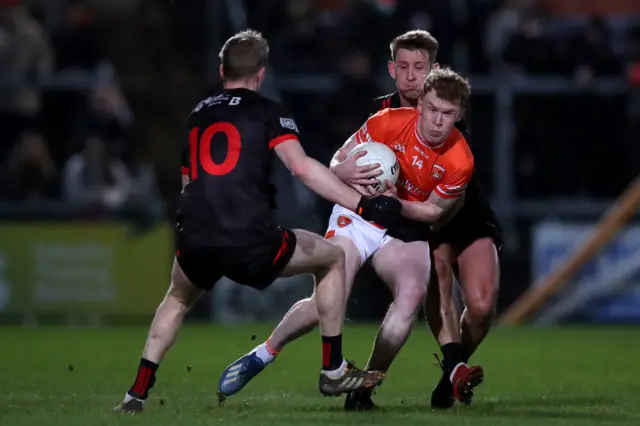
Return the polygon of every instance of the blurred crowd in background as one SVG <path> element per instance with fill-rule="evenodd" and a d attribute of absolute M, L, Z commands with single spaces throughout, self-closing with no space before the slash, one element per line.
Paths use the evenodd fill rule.
<path fill-rule="evenodd" d="M 605 16 L 556 17 L 545 6 L 546 2 L 530 0 L 465 0 L 444 2 L 435 0 L 377 1 L 335 0 L 251 0 L 245 2 L 247 25 L 264 32 L 272 44 L 272 65 L 278 75 L 329 72 L 340 73 L 339 87 L 330 93 L 314 94 L 282 91 L 284 101 L 300 122 L 308 150 L 324 161 L 363 121 L 369 112 L 371 98 L 386 93 L 375 77 L 385 73 L 389 41 L 396 35 L 413 28 L 429 29 L 441 43 L 438 62 L 455 66 L 468 75 L 562 75 L 584 86 L 597 77 L 625 77 L 632 86 L 640 84 L 640 25 L 630 19 L 609 19 Z M 62 1 L 55 19 L 47 19 L 42 1 L 0 0 L 0 74 L 24 79 L 28 85 L 4 89 L 0 104 L 0 123 L 4 140 L 0 155 L 4 163 L 1 189 L 2 199 L 19 200 L 61 199 L 75 204 L 120 208 L 157 193 L 154 165 L 144 161 L 146 144 L 133 143 L 130 132 L 135 115 L 117 79 L 117 66 L 107 52 L 109 28 L 99 28 L 89 0 Z M 633 136 L 640 125 L 640 103 L 636 96 L 589 97 L 588 92 L 579 98 L 563 96 L 539 98 L 523 95 L 516 108 L 518 192 L 524 196 L 582 194 L 594 196 L 616 196 L 636 171 L 640 156 Z M 159 3 L 165 18 L 177 41 L 164 49 L 179 48 L 187 58 L 191 74 L 210 83 L 215 82 L 204 61 L 208 54 L 206 13 L 197 10 L 208 7 L 204 1 Z M 475 151 L 484 181 L 489 179 L 490 167 L 484 167 L 492 138 L 491 97 L 478 93 L 469 112 Z M 95 74 L 95 84 L 83 91 L 40 90 L 29 83 L 56 74 L 72 76 L 77 70 Z M 225 37 L 235 30 L 223 20 Z"/>
<path fill-rule="evenodd" d="M 0 215 L 70 215 L 83 218 L 126 217 L 144 225 L 172 215 L 179 186 L 179 160 L 186 133 L 184 126 L 191 107 L 219 85 L 217 54 L 223 40 L 246 25 L 264 33 L 271 45 L 271 66 L 277 94 L 297 119 L 306 151 L 326 164 L 335 150 L 362 124 L 371 111 L 371 100 L 395 89 L 387 73 L 390 40 L 405 31 L 418 28 L 429 30 L 440 42 L 439 60 L 475 80 L 483 77 L 495 85 L 516 83 L 524 77 L 563 77 L 566 84 L 584 89 L 577 94 L 518 94 L 513 107 L 515 151 L 512 159 L 517 196 L 535 198 L 577 196 L 614 199 L 640 170 L 640 3 L 636 1 L 500 0 L 180 0 L 169 1 L 143 0 L 0 0 L 0 124 L 2 143 L 0 150 Z M 474 90 L 468 117 L 479 178 L 490 198 L 494 180 L 512 178 L 495 175 L 492 164 L 497 133 L 495 112 L 496 90 Z M 293 77 L 332 75 L 337 83 L 325 89 L 310 90 L 293 84 Z M 317 232 L 323 232 L 329 205 L 319 202 L 315 206 Z M 617 89 L 591 90 L 599 82 Z"/>
<path fill-rule="evenodd" d="M 12 0 L 1 0 L 0 5 L 0 74 L 4 80 L 0 100 L 0 127 L 3 141 L 0 156 L 3 165 L 0 183 L 0 196 L 3 201 L 22 202 L 29 205 L 46 207 L 48 201 L 61 201 L 83 217 L 100 217 L 106 214 L 147 210 L 152 204 L 156 211 L 159 194 L 153 165 L 144 161 L 130 135 L 134 114 L 118 81 L 114 65 L 98 41 L 93 13 L 87 1 L 67 1 L 54 25 L 48 25 L 39 4 Z M 81 90 L 60 90 L 55 83 L 41 88 L 36 85 L 54 77 L 72 82 L 88 76 L 91 82 Z"/>

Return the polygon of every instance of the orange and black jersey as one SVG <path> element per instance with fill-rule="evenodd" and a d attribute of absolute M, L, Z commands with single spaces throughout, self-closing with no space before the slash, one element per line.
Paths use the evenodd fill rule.
<path fill-rule="evenodd" d="M 482 205 L 484 209 L 490 209 L 488 202 L 483 197 L 481 189 L 474 172 L 466 188 L 465 195 L 465 207 L 477 205 Z M 398 91 L 375 98 L 370 113 L 372 115 L 383 109 L 390 108 L 401 108 L 401 99 Z M 455 124 L 456 127 L 464 137 L 470 145 L 470 139 L 466 124 L 463 119 Z"/>
<path fill-rule="evenodd" d="M 260 236 L 273 229 L 271 204 L 273 196 L 273 186 L 270 182 L 274 147 L 285 140 L 298 140 L 298 131 L 295 121 L 280 104 L 247 89 L 233 89 L 219 91 L 199 102 L 192 111 L 188 121 L 187 136 L 182 159 L 182 174 L 188 175 L 190 179 L 180 196 L 178 214 L 178 235 L 185 238 L 193 248 L 200 247 L 245 246 L 259 240 Z"/>
<path fill-rule="evenodd" d="M 395 230 L 388 232 L 393 236 L 405 241 L 428 239 L 432 247 L 436 247 L 442 243 L 452 244 L 457 253 L 461 253 L 467 246 L 477 239 L 487 237 L 492 238 L 499 252 L 502 245 L 500 232 L 496 217 L 489 203 L 483 195 L 475 174 L 473 173 L 465 191 L 465 202 L 462 209 L 445 227 L 434 234 L 430 232 L 428 227 L 421 223 L 408 221 L 405 222 Z M 401 108 L 401 101 L 398 91 L 373 99 L 371 115 L 388 108 Z M 456 127 L 468 142 L 469 140 L 466 124 L 461 121 L 456 123 Z"/>

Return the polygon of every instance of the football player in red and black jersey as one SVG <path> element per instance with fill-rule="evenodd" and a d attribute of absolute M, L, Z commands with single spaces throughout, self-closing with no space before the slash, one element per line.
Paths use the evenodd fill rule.
<path fill-rule="evenodd" d="M 177 225 L 177 250 L 169 289 L 154 318 L 134 382 L 117 410 L 132 412 L 141 411 L 146 403 L 149 391 L 154 385 L 159 364 L 174 341 L 179 327 L 193 303 L 222 277 L 263 290 L 278 277 L 310 273 L 316 277 L 316 301 L 322 337 L 322 367 L 318 386 L 323 395 L 336 395 L 356 389 L 362 390 L 376 386 L 384 374 L 360 370 L 346 362 L 342 354 L 342 330 L 346 306 L 344 252 L 340 247 L 308 231 L 282 229 L 274 223 L 270 206 L 270 168 L 275 154 L 295 176 L 317 194 L 352 211 L 365 220 L 384 226 L 392 224 L 400 217 L 401 203 L 393 197 L 363 197 L 341 181 L 325 166 L 306 155 L 299 142 L 298 129 L 294 120 L 281 105 L 258 94 L 265 75 L 269 48 L 266 40 L 257 32 L 248 29 L 231 37 L 222 47 L 220 74 L 224 81 L 223 89 L 199 102 L 190 115 L 182 165 L 183 188 L 179 202 Z M 240 359 L 228 367 L 219 384 L 219 395 L 225 397 L 234 393 L 237 383 L 251 379 L 257 364 Z"/>

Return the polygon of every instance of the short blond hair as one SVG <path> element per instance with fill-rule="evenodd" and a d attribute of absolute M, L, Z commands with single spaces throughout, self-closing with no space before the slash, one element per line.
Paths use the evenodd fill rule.
<path fill-rule="evenodd" d="M 269 48 L 267 40 L 263 37 L 261 33 L 251 29 L 248 29 L 237 33 L 228 39 L 223 46 L 219 54 L 225 79 L 233 80 L 246 78 L 256 74 L 262 68 L 268 66 Z"/>
<path fill-rule="evenodd" d="M 432 70 L 425 78 L 423 89 L 423 96 L 433 90 L 439 98 L 450 102 L 457 103 L 463 108 L 467 106 L 471 93 L 471 87 L 468 80 L 448 67 L 440 67 Z"/>

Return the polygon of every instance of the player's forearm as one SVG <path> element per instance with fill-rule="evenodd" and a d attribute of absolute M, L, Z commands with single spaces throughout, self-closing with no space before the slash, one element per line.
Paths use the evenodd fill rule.
<path fill-rule="evenodd" d="M 455 216 L 462 208 L 464 204 L 464 195 L 458 198 L 453 206 L 445 211 L 438 221 L 431 227 L 433 231 L 439 230 L 446 226 Z"/>
<path fill-rule="evenodd" d="M 357 207 L 361 197 L 356 191 L 347 186 L 335 175 L 328 169 L 320 163 L 312 158 L 308 157 L 300 166 L 291 172 L 315 193 L 331 202 L 342 205 L 344 207 L 355 211 Z"/>
<path fill-rule="evenodd" d="M 407 218 L 413 220 L 432 224 L 438 222 L 445 214 L 446 210 L 436 205 L 429 202 L 423 202 L 400 200 L 402 204 L 402 215 Z"/>

